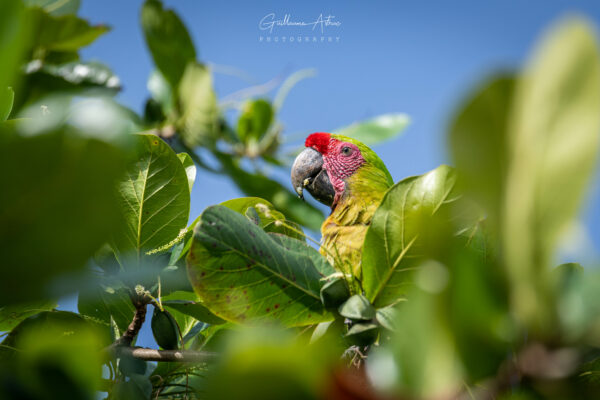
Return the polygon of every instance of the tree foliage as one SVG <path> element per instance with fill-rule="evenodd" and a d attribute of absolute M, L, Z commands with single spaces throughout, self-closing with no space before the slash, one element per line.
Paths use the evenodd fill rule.
<path fill-rule="evenodd" d="M 192 396 L 214 398 L 323 398 L 395 396 L 416 398 L 597 398 L 599 391 L 600 306 L 596 298 L 600 287 L 599 272 L 573 263 L 557 266 L 560 238 L 576 218 L 596 163 L 600 130 L 600 54 L 589 24 L 580 18 L 565 19 L 545 35 L 522 72 L 488 78 L 458 106 L 447 134 L 453 164 L 401 180 L 388 190 L 369 227 L 363 247 L 361 293 L 351 296 L 345 277 L 319 253 L 303 230 L 318 230 L 324 215 L 266 172 L 266 165 L 289 170 L 289 156 L 282 147 L 285 138 L 278 114 L 286 94 L 303 73 L 293 74 L 271 101 L 267 94 L 221 104 L 213 88 L 214 73 L 201 59 L 182 20 L 158 0 L 146 0 L 141 9 L 141 27 L 156 68 L 148 79 L 149 96 L 142 116 L 121 105 L 112 97 L 120 88 L 119 80 L 106 65 L 80 60 L 79 50 L 110 30 L 77 17 L 79 1 L 27 0 L 0 4 L 0 166 L 4 178 L 0 201 L 0 246 L 3 256 L 0 285 L 0 398 L 81 398 L 142 399 Z M 246 196 L 206 208 L 200 216 L 189 215 L 191 197 L 205 173 L 231 180 Z M 409 122 L 404 114 L 393 113 L 354 123 L 335 131 L 373 144 L 395 137 Z M 149 319 L 158 352 L 140 354 L 133 345 L 144 321 Z M 76 292 L 78 312 L 55 311 L 57 298 Z"/>

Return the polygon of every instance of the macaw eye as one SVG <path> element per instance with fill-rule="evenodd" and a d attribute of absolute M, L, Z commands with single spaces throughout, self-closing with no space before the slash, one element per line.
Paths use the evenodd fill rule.
<path fill-rule="evenodd" d="M 353 150 L 352 148 L 348 146 L 344 146 L 341 150 L 341 152 L 344 156 L 348 156 L 352 154 Z"/>

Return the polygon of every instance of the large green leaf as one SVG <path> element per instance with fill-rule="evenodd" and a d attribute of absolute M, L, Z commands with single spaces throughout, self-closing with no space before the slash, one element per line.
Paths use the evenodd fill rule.
<path fill-rule="evenodd" d="M 177 89 L 180 81 L 188 64 L 196 60 L 196 52 L 192 41 L 186 28 L 176 13 L 172 10 L 163 9 L 162 3 L 157 0 L 147 0 L 144 4 L 141 11 L 141 22 L 147 45 L 151 53 L 155 64 L 174 89 Z"/>
<path fill-rule="evenodd" d="M 386 194 L 380 206 L 375 213 L 365 238 L 362 260 L 363 270 L 363 287 L 366 297 L 378 308 L 394 303 L 405 295 L 410 286 L 413 273 L 427 255 L 432 255 L 434 248 L 439 246 L 439 240 L 444 234 L 443 225 L 438 223 L 438 216 L 445 213 L 450 205 L 455 199 L 455 174 L 451 168 L 443 165 L 425 175 L 408 178 L 394 185 Z"/>
<path fill-rule="evenodd" d="M 278 182 L 270 179 L 261 174 L 248 172 L 239 167 L 229 156 L 222 154 L 218 154 L 219 159 L 224 169 L 244 194 L 251 196 L 263 197 L 270 201 L 278 210 L 280 210 L 293 221 L 298 223 L 314 231 L 318 231 L 324 219 L 323 214 L 316 208 L 308 203 L 303 201 L 293 194 Z"/>
<path fill-rule="evenodd" d="M 0 249 L 3 258 L 0 283 L 0 304 L 9 304 L 21 301 L 28 301 L 59 295 L 50 293 L 47 284 L 64 274 L 79 270 L 101 245 L 108 240 L 118 222 L 118 204 L 113 190 L 116 179 L 123 173 L 123 153 L 113 146 L 96 139 L 89 139 L 57 131 L 25 138 L 10 132 L 0 132 L 0 168 L 3 172 L 3 187 L 0 193 Z"/>
<path fill-rule="evenodd" d="M 47 12 L 52 15 L 59 16 L 69 14 L 76 14 L 80 6 L 80 0 L 24 0 L 24 3 L 29 7 L 38 7 L 42 8 Z"/>
<path fill-rule="evenodd" d="M 505 220 L 503 235 L 507 266 L 513 288 L 513 301 L 520 318 L 544 330 L 544 326 L 553 324 L 546 310 L 551 296 L 551 285 L 547 272 L 552 263 L 557 242 L 576 216 L 596 164 L 600 134 L 600 57 L 595 32 L 584 20 L 572 18 L 561 22 L 544 38 L 525 70 L 516 90 L 510 128 L 511 162 L 508 168 L 504 208 Z"/>
<path fill-rule="evenodd" d="M 139 262 L 145 251 L 165 246 L 177 237 L 181 230 L 185 229 L 189 214 L 190 196 L 187 175 L 182 163 L 174 152 L 162 139 L 152 135 L 136 135 L 137 143 L 136 154 L 127 167 L 127 172 L 124 178 L 118 183 L 118 193 L 121 204 L 123 222 L 120 230 L 114 240 L 114 247 L 120 254 L 133 253 Z"/>
<path fill-rule="evenodd" d="M 177 124 L 181 127 L 179 133 L 184 143 L 193 148 L 202 144 L 211 143 L 219 132 L 218 127 L 218 111 L 216 95 L 213 88 L 211 73 L 206 67 L 195 62 L 190 62 L 185 70 L 179 89 L 179 102 L 181 109 L 181 117 Z"/>
<path fill-rule="evenodd" d="M 360 141 L 367 145 L 374 145 L 391 139 L 397 136 L 407 127 L 410 122 L 410 118 L 405 114 L 395 113 L 384 114 L 368 120 L 355 123 L 346 127 L 334 130 L 334 133 L 344 135 Z"/>
<path fill-rule="evenodd" d="M 326 261 L 316 250 L 302 242 L 285 236 L 265 233 L 261 228 L 244 216 L 223 206 L 213 206 L 205 210 L 194 232 L 194 240 L 188 258 L 188 271 L 195 290 L 206 306 L 219 317 L 235 322 L 250 321 L 262 321 L 276 318 L 281 323 L 287 326 L 307 325 L 332 319 L 331 315 L 325 311 L 319 297 L 324 275 L 321 271 L 326 271 L 331 268 Z"/>
<path fill-rule="evenodd" d="M 82 47 L 89 45 L 101 35 L 105 33 L 110 29 L 104 25 L 92 26 L 85 20 L 73 15 L 68 15 L 54 16 L 40 8 L 28 9 L 28 16 L 32 23 L 35 30 L 33 48 L 35 57 L 43 59 L 46 53 L 52 51 L 65 52 L 76 51 Z"/>
<path fill-rule="evenodd" d="M 56 306 L 56 301 L 38 301 L 38 302 L 22 304 L 18 304 L 0 307 L 0 331 L 9 332 L 24 319 L 40 312 L 54 309 Z"/>

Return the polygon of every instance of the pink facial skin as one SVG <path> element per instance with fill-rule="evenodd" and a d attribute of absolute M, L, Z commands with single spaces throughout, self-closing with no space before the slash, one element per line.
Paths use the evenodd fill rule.
<path fill-rule="evenodd" d="M 351 143 L 340 141 L 331 137 L 331 135 L 323 133 L 317 133 L 309 136 L 306 141 L 306 146 L 314 148 L 322 154 L 324 163 L 323 167 L 327 172 L 329 178 L 335 190 L 335 194 L 332 209 L 336 205 L 344 192 L 345 188 L 345 179 L 353 175 L 365 161 L 357 146 Z"/>

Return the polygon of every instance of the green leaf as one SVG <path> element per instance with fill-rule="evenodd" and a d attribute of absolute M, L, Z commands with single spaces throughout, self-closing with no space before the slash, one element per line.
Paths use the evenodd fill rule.
<path fill-rule="evenodd" d="M 455 174 L 450 167 L 443 165 L 422 176 L 408 178 L 396 184 L 388 190 L 374 216 L 365 238 L 362 260 L 363 270 L 363 286 L 366 296 L 375 307 L 380 308 L 394 303 L 404 296 L 411 283 L 412 273 L 423 260 L 423 256 L 431 253 L 435 247 L 444 242 L 444 229 L 436 221 L 439 215 L 444 213 L 455 199 Z"/>
<path fill-rule="evenodd" d="M 14 98 L 14 92 L 12 88 L 8 87 L 5 91 L 0 91 L 0 122 L 7 120 L 11 112 L 13 106 Z"/>
<path fill-rule="evenodd" d="M 270 179 L 259 173 L 250 173 L 245 171 L 232 161 L 230 157 L 224 154 L 217 154 L 218 157 L 222 164 L 224 169 L 244 194 L 251 196 L 256 196 L 263 197 L 269 201 L 279 210 L 280 210 L 293 221 L 298 223 L 314 231 L 319 231 L 324 218 L 323 214 L 315 207 L 303 201 L 293 194 L 278 182 Z"/>
<path fill-rule="evenodd" d="M 331 269 L 326 260 L 311 247 L 297 240 L 283 236 L 274 237 L 266 233 L 246 217 L 223 206 L 214 206 L 206 209 L 194 231 L 194 239 L 188 259 L 188 271 L 195 290 L 206 306 L 219 317 L 236 322 L 269 320 L 275 318 L 282 324 L 288 326 L 300 326 L 330 320 L 332 316 L 325 311 L 320 300 L 321 279 L 324 275 L 318 271 Z"/>
<path fill-rule="evenodd" d="M 30 41 L 31 31 L 28 21 L 25 17 L 25 10 L 21 1 L 2 1 L 0 4 L 0 54 L 2 54 L 2 62 L 0 62 L 0 88 L 4 88 L 10 86 L 16 87 L 14 79 L 22 62 L 25 51 Z"/>
<path fill-rule="evenodd" d="M 191 193 L 195 181 L 196 175 L 196 167 L 194 163 L 189 154 L 185 153 L 179 153 L 177 155 L 185 169 L 186 175 L 188 179 L 189 192 Z"/>
<path fill-rule="evenodd" d="M 379 324 L 383 327 L 393 332 L 397 332 L 402 328 L 396 324 L 399 317 L 398 305 L 391 305 L 378 309 L 376 312 L 376 319 Z"/>
<path fill-rule="evenodd" d="M 73 133 L 68 136 L 59 131 L 25 138 L 9 132 L 0 132 L 0 168 L 3 172 L 3 187 L 0 197 L 0 251 L 3 255 L 3 274 L 0 283 L 0 304 L 9 304 L 58 296 L 66 291 L 75 289 L 66 282 L 60 286 L 56 280 L 65 274 L 79 271 L 109 237 L 118 223 L 118 204 L 113 191 L 116 180 L 123 172 L 123 153 L 115 147 L 99 140 L 80 137 Z M 51 293 L 47 283 L 54 281 L 54 289 L 61 293 Z"/>
<path fill-rule="evenodd" d="M 366 297 L 360 294 L 352 296 L 339 307 L 339 314 L 344 317 L 355 320 L 372 320 L 375 316 L 375 310 Z"/>
<path fill-rule="evenodd" d="M 152 332 L 157 344 L 163 349 L 170 350 L 178 349 L 180 340 L 178 326 L 173 316 L 167 311 L 161 311 L 158 307 L 154 307 L 154 310 L 151 323 Z"/>
<path fill-rule="evenodd" d="M 32 61 L 27 68 L 27 85 L 39 91 L 47 92 L 58 91 L 83 92 L 84 90 L 95 89 L 107 89 L 107 93 L 113 94 L 121 89 L 121 84 L 119 78 L 105 65 L 98 62 L 81 62 L 77 61 L 59 65 L 41 64 Z"/>
<path fill-rule="evenodd" d="M 118 328 L 120 332 L 125 332 L 130 324 L 135 311 L 129 294 L 129 290 L 121 283 L 96 278 L 97 282 L 90 282 L 89 286 L 81 288 L 78 298 L 78 310 L 81 315 L 94 318 L 95 320 L 102 321 L 108 325 L 110 324 L 112 319 Z"/>
<path fill-rule="evenodd" d="M 257 216 L 259 221 L 258 225 L 263 228 L 268 225 L 276 221 L 285 221 L 285 217 L 281 212 L 277 211 L 271 203 L 259 197 L 243 197 L 226 201 L 220 204 L 247 217 L 248 210 L 254 210 Z"/>
<path fill-rule="evenodd" d="M 193 43 L 187 30 L 183 23 L 173 10 L 163 9 L 162 2 L 155 0 L 147 0 L 144 4 L 141 11 L 141 23 L 144 33 L 147 45 L 150 51 L 155 64 L 170 84 L 172 88 L 177 89 L 187 65 L 196 60 L 196 52 Z"/>
<path fill-rule="evenodd" d="M 159 70 L 154 70 L 149 77 L 147 84 L 147 88 L 151 94 L 152 98 L 160 105 L 164 115 L 169 116 L 174 112 L 174 91 Z"/>
<path fill-rule="evenodd" d="M 188 218 L 190 203 L 188 180 L 185 169 L 177 156 L 169 146 L 161 139 L 152 135 L 136 135 L 137 145 L 136 154 L 128 164 L 126 177 L 118 184 L 118 192 L 124 221 L 114 241 L 114 247 L 120 253 L 134 252 L 139 262 L 146 250 L 156 249 L 166 245 L 175 239 L 181 230 L 185 228 Z"/>
<path fill-rule="evenodd" d="M 42 60 L 44 54 L 51 51 L 66 52 L 76 51 L 90 44 L 103 34 L 109 31 L 108 27 L 103 25 L 91 26 L 89 22 L 74 15 L 68 15 L 54 16 L 39 8 L 28 9 L 28 15 L 33 24 L 35 30 L 33 47 L 34 49 L 34 55 L 42 55 Z"/>
<path fill-rule="evenodd" d="M 346 127 L 336 129 L 333 133 L 347 136 L 360 141 L 367 145 L 374 145 L 392 139 L 397 136 L 408 126 L 410 119 L 406 114 L 395 113 L 384 114 L 365 121 L 355 123 Z"/>
<path fill-rule="evenodd" d="M 496 76 L 483 83 L 461 107 L 450 128 L 449 139 L 451 149 L 458 176 L 458 183 L 465 192 L 471 195 L 485 208 L 487 218 L 496 229 L 500 224 L 502 212 L 502 202 L 506 179 L 506 166 L 509 162 L 508 135 L 509 112 L 511 107 L 516 80 L 514 76 Z"/>
<path fill-rule="evenodd" d="M 39 7 L 44 9 L 48 13 L 55 16 L 60 16 L 70 14 L 77 14 L 80 6 L 80 0 L 24 0 L 25 5 L 28 7 Z"/>
<path fill-rule="evenodd" d="M 149 379 L 145 376 L 136 374 L 131 374 L 129 381 L 118 382 L 114 385 L 112 396 L 116 400 L 146 400 L 150 398 L 152 393 L 152 385 Z"/>
<path fill-rule="evenodd" d="M 162 301 L 163 306 L 180 312 L 181 313 L 190 316 L 199 321 L 214 325 L 222 324 L 227 322 L 216 316 L 201 303 L 197 300 L 197 296 L 193 293 L 190 293 L 192 300 L 166 300 Z M 172 295 L 176 295 L 180 297 L 179 293 L 186 293 L 184 292 L 176 292 Z M 169 298 L 173 298 L 171 295 Z"/>
<path fill-rule="evenodd" d="M 341 278 L 336 278 L 338 279 L 334 279 L 323 286 L 320 294 L 322 302 L 327 309 L 336 309 L 350 297 L 348 285 L 345 279 Z"/>
<path fill-rule="evenodd" d="M 246 143 L 251 140 L 257 141 L 261 139 L 267 131 L 273 120 L 274 116 L 274 111 L 271 105 L 268 101 L 261 99 L 248 101 L 245 105 L 241 115 L 238 120 L 237 131 L 241 140 Z"/>
<path fill-rule="evenodd" d="M 8 363 L 12 374 L 11 385 L 19 386 L 24 383 L 30 398 L 62 398 L 85 399 L 93 398 L 95 392 L 99 390 L 102 373 L 101 367 L 103 360 L 102 349 L 108 344 L 107 337 L 97 330 L 95 324 L 86 321 L 76 314 L 62 311 L 40 313 L 21 322 L 7 337 L 0 346 L 0 365 Z M 4 399 L 6 385 L 1 385 L 0 394 Z M 15 398 L 14 392 L 7 398 Z M 19 351 L 10 351 L 11 348 Z M 17 394 L 17 398 L 23 397 Z"/>
<path fill-rule="evenodd" d="M 34 303 L 18 304 L 0 307 L 0 331 L 9 332 L 24 319 L 43 311 L 53 310 L 57 305 L 55 301 L 39 301 Z"/>
<path fill-rule="evenodd" d="M 193 148 L 202 144 L 212 143 L 219 133 L 218 116 L 219 118 L 216 95 L 213 88 L 212 77 L 210 71 L 204 66 L 194 62 L 190 62 L 186 68 L 179 87 L 179 103 L 181 107 L 181 117 L 177 124 L 180 128 L 179 134 L 186 145 Z"/>
<path fill-rule="evenodd" d="M 576 216 L 581 205 L 591 176 L 595 169 L 600 141 L 600 55 L 594 29 L 584 20 L 574 17 L 563 20 L 545 36 L 526 67 L 516 91 L 510 133 L 512 163 L 508 166 L 506 193 L 504 206 L 505 220 L 503 235 L 509 279 L 514 288 L 512 296 L 518 318 L 541 331 L 553 324 L 547 305 L 551 300 L 553 287 L 547 272 L 552 263 L 557 241 Z"/>
<path fill-rule="evenodd" d="M 348 331 L 344 337 L 353 345 L 361 347 L 372 345 L 376 340 L 379 334 L 380 327 L 374 323 L 357 323 L 352 326 Z"/>

